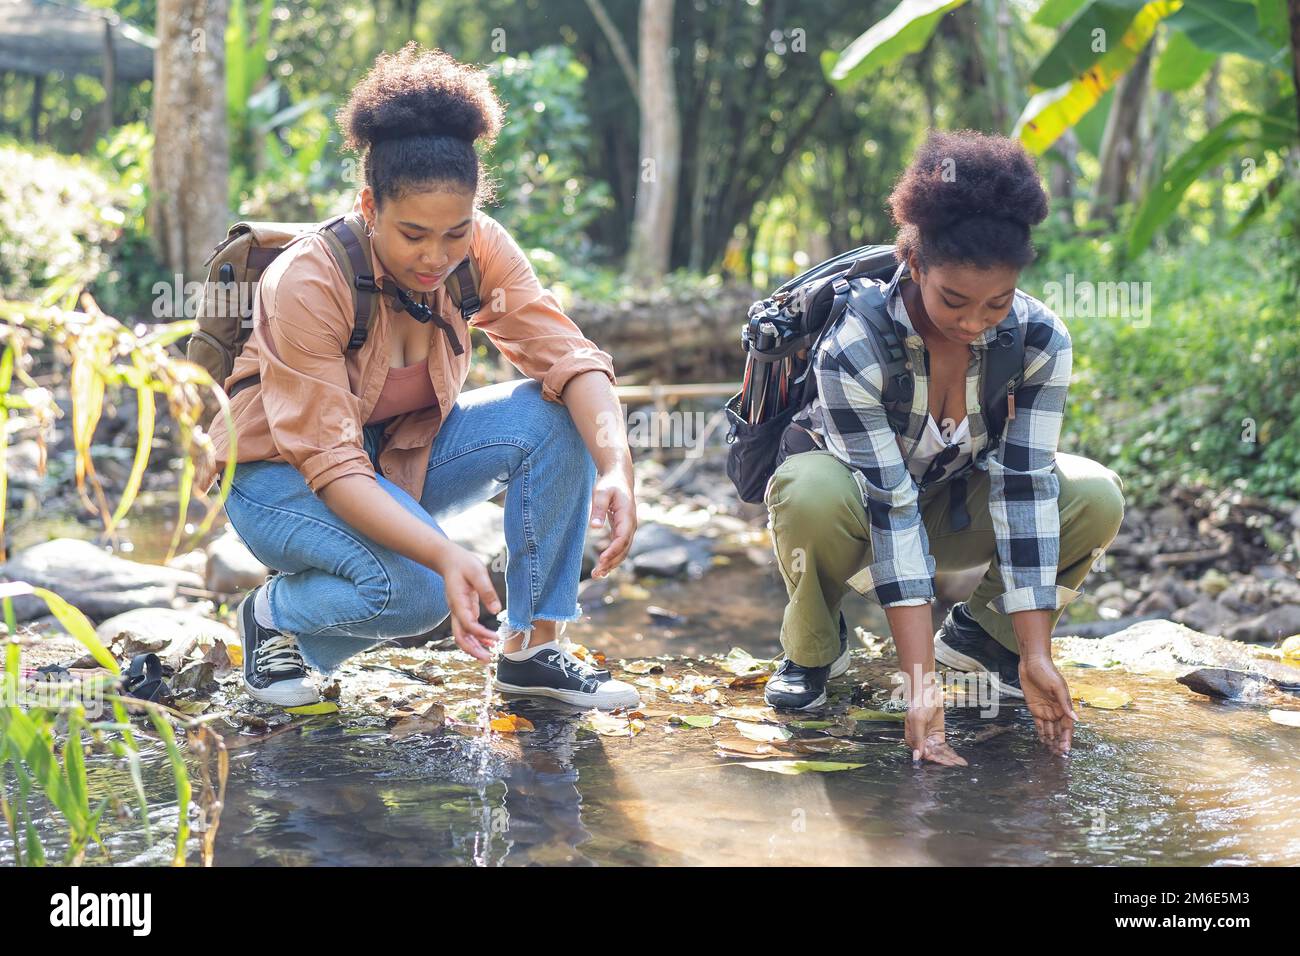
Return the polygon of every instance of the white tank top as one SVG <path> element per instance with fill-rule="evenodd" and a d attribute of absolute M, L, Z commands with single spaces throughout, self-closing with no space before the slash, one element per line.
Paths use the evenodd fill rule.
<path fill-rule="evenodd" d="M 950 444 L 955 445 L 959 448 L 958 454 L 944 467 L 942 472 L 931 476 L 931 484 L 942 480 L 965 465 L 971 456 L 972 440 L 969 431 L 969 416 L 963 419 L 954 431 L 951 441 L 945 441 L 943 435 L 931 414 L 927 414 L 927 427 L 911 458 L 907 463 L 909 470 L 917 481 L 920 481 L 929 469 L 935 457 Z"/>

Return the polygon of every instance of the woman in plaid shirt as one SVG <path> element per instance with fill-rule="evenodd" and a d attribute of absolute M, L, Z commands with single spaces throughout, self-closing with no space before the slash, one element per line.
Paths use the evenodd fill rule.
<path fill-rule="evenodd" d="M 1068 753 L 1076 719 L 1067 685 L 1050 658 L 1051 633 L 1062 611 L 1120 527 L 1124 507 L 1122 479 L 1098 462 L 1056 451 L 1071 372 L 1071 336 L 1059 318 L 1040 301 L 1015 288 L 1021 270 L 1035 258 L 1029 230 L 1048 215 L 1048 201 L 1029 154 L 1012 139 L 963 131 L 931 134 L 890 195 L 900 266 L 884 293 L 915 386 L 905 435 L 893 430 L 882 403 L 883 371 L 864 319 L 850 309 L 813 356 L 819 398 L 796 416 L 765 497 L 781 572 L 789 594 L 781 636 L 787 659 L 767 686 L 768 703 L 786 709 L 813 709 L 825 703 L 826 682 L 848 669 L 847 626 L 838 608 L 849 586 L 882 604 L 897 646 L 908 708 L 904 739 L 915 760 L 965 764 L 945 741 L 942 693 L 934 680 L 934 662 L 977 674 L 996 697 L 1024 698 L 1042 740 L 1057 753 Z M 985 360 L 999 325 L 1014 313 L 1025 343 L 1023 378 L 1007 395 L 1006 425 L 992 442 L 980 406 Z M 969 600 L 955 605 L 937 633 L 931 633 L 934 572 L 984 566 L 989 569 Z"/>

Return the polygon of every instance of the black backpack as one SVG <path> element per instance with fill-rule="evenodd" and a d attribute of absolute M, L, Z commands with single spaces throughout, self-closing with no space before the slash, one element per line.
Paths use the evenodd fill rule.
<path fill-rule="evenodd" d="M 747 357 L 744 385 L 723 407 L 729 419 L 727 473 L 743 502 L 762 503 L 769 479 L 785 456 L 782 450 L 800 443 L 783 441 L 796 413 L 810 405 L 818 393 L 811 360 L 824 337 L 842 320 L 849 307 L 867 322 L 884 376 L 883 405 L 896 434 L 907 433 L 915 381 L 885 303 L 907 267 L 896 260 L 893 245 L 866 245 L 828 259 L 778 287 L 769 297 L 754 302 L 740 338 Z M 988 350 L 981 404 L 991 447 L 999 441 L 1008 415 L 1008 396 L 1023 379 L 1024 341 L 1014 310 L 997 327 L 996 344 Z M 954 530 L 960 530 L 970 519 L 964 514 L 965 482 L 962 477 L 969 468 L 952 477 Z"/>

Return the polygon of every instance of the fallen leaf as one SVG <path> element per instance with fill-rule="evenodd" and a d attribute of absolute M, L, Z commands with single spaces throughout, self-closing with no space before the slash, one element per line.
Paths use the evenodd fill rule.
<path fill-rule="evenodd" d="M 585 713 L 580 725 L 586 729 L 602 736 L 619 737 L 634 736 L 644 730 L 645 724 L 643 720 L 635 718 L 628 719 L 614 716 L 598 710 L 593 710 Z"/>
<path fill-rule="evenodd" d="M 832 738 L 813 738 L 809 739 L 795 739 L 787 741 L 781 745 L 783 750 L 804 753 L 818 754 L 835 753 L 857 750 L 859 745 L 851 742 Z"/>
<path fill-rule="evenodd" d="M 237 668 L 241 668 L 243 664 L 243 650 L 241 644 L 231 644 L 226 646 L 226 652 L 232 667 Z"/>
<path fill-rule="evenodd" d="M 1084 684 L 1077 684 L 1071 688 L 1071 698 L 1078 701 L 1087 706 L 1099 709 L 1119 709 L 1127 706 L 1132 703 L 1132 697 L 1124 691 L 1113 687 L 1097 687 Z"/>
<path fill-rule="evenodd" d="M 651 598 L 651 592 L 642 586 L 632 583 L 625 583 L 619 587 L 617 593 L 618 597 L 625 600 L 638 601 L 643 601 Z"/>
<path fill-rule="evenodd" d="M 723 756 L 780 756 L 785 752 L 772 744 L 740 737 L 719 738 L 715 743 L 719 754 Z"/>
<path fill-rule="evenodd" d="M 283 708 L 286 712 L 297 715 L 314 715 L 339 712 L 339 708 L 337 704 L 331 701 L 322 701 L 316 703 L 298 706 Z"/>
<path fill-rule="evenodd" d="M 822 730 L 830 728 L 834 726 L 833 721 L 821 720 L 801 720 L 788 722 L 787 726 L 805 730 Z"/>
<path fill-rule="evenodd" d="M 743 736 L 752 740 L 771 743 L 776 741 L 787 740 L 793 736 L 791 732 L 779 726 L 768 724 L 749 723 L 744 721 L 736 721 L 736 730 Z"/>
<path fill-rule="evenodd" d="M 1271 721 L 1280 725 L 1292 727 L 1300 727 L 1300 711 L 1274 709 L 1270 709 L 1268 713 Z"/>
<path fill-rule="evenodd" d="M 754 762 L 743 762 L 738 765 L 765 771 L 789 775 L 797 775 L 810 772 L 832 772 L 862 768 L 865 764 L 817 761 L 784 760 L 782 761 Z"/>
<path fill-rule="evenodd" d="M 1300 633 L 1286 638 L 1279 647 L 1279 651 L 1283 657 L 1300 660 Z"/>
<path fill-rule="evenodd" d="M 774 722 L 776 718 L 775 712 L 769 707 L 744 706 L 740 707 L 729 707 L 717 711 L 718 716 L 729 719 L 753 722 Z"/>
<path fill-rule="evenodd" d="M 767 673 L 774 669 L 775 661 L 754 658 L 747 650 L 734 646 L 719 662 L 719 666 L 725 671 L 738 676 L 749 676 L 756 673 Z"/>
<path fill-rule="evenodd" d="M 674 724 L 680 724 L 699 729 L 704 729 L 714 726 L 720 722 L 721 718 L 711 715 L 687 715 L 673 714 L 670 718 L 670 722 Z"/>
<path fill-rule="evenodd" d="M 415 734 L 432 733 L 442 730 L 445 724 L 445 712 L 443 707 L 436 703 L 430 703 L 421 711 L 400 720 L 390 729 L 389 739 L 396 740 Z"/>
<path fill-rule="evenodd" d="M 534 731 L 535 727 L 527 718 L 514 714 L 499 714 L 490 721 L 491 730 L 502 733 L 521 733 Z"/>
<path fill-rule="evenodd" d="M 664 666 L 661 662 L 650 660 L 634 660 L 636 661 L 625 662 L 621 664 L 622 670 L 627 673 L 640 675 L 645 674 L 661 674 L 664 670 Z"/>
<path fill-rule="evenodd" d="M 672 716 L 673 712 L 666 710 L 639 709 L 629 712 L 626 716 L 629 718 L 640 718 L 648 719 Z"/>
<path fill-rule="evenodd" d="M 727 686 L 734 689 L 751 688 L 765 685 L 771 675 L 765 672 L 759 672 L 757 673 L 733 677 L 728 681 Z"/>
<path fill-rule="evenodd" d="M 886 721 L 901 722 L 905 721 L 905 714 L 865 708 L 856 708 L 847 712 L 845 716 L 849 719 L 855 721 Z"/>
<path fill-rule="evenodd" d="M 196 716 L 202 713 L 211 706 L 212 701 L 196 700 L 176 700 L 170 705 L 174 708 L 189 716 Z"/>

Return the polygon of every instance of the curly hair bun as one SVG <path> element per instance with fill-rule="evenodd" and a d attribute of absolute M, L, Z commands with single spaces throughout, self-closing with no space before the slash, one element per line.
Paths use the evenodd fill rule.
<path fill-rule="evenodd" d="M 344 149 L 363 151 L 382 141 L 419 136 L 442 135 L 472 143 L 481 139 L 491 146 L 503 122 L 503 109 L 484 70 L 461 63 L 439 49 L 423 50 L 413 40 L 395 54 L 381 54 L 365 77 L 357 84 L 338 117 L 344 136 Z"/>
<path fill-rule="evenodd" d="M 1050 205 L 1032 158 L 1017 140 L 966 129 L 951 132 L 931 131 L 889 196 L 888 205 L 899 232 L 900 259 L 912 250 L 931 263 L 959 260 L 982 263 L 1001 262 L 1022 265 L 1033 258 L 1027 231 L 1047 217 Z"/>

